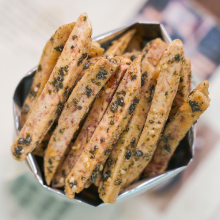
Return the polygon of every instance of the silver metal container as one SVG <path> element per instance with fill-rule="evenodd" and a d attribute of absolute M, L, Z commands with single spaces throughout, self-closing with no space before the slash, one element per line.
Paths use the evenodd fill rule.
<path fill-rule="evenodd" d="M 176 150 L 169 164 L 167 171 L 160 175 L 146 179 L 143 179 L 131 185 L 125 189 L 120 194 L 117 199 L 117 201 L 136 195 L 138 195 L 144 192 L 152 187 L 157 185 L 173 177 L 185 169 L 192 160 L 193 156 L 194 142 L 194 132 L 192 127 Z M 92 40 L 97 41 L 105 48 L 114 40 L 124 33 L 126 30 L 134 28 L 137 30 L 137 34 L 141 36 L 144 39 L 145 43 L 149 41 L 158 37 L 162 38 L 166 43 L 172 42 L 163 25 L 159 23 L 138 22 L 138 23 L 112 31 L 94 38 Z M 37 66 L 27 73 L 25 77 L 20 81 L 15 91 L 13 99 L 13 108 L 14 118 L 16 133 L 18 134 L 21 128 L 20 117 L 22 103 L 27 95 L 31 85 Z M 26 162 L 31 171 L 34 175 L 39 183 L 45 188 L 49 190 L 58 195 L 65 196 L 63 189 L 57 189 L 46 185 L 43 173 L 43 159 L 39 157 L 35 156 L 30 153 L 26 158 Z M 87 189 L 85 189 L 80 193 L 75 195 L 77 196 L 71 201 L 74 203 L 85 203 L 93 206 L 97 206 L 104 205 L 98 195 L 97 188 L 92 186 Z"/>

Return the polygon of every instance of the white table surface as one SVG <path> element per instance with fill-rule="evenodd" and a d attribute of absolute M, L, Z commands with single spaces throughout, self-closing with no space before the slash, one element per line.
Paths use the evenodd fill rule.
<path fill-rule="evenodd" d="M 13 131 L 12 98 L 15 87 L 24 74 L 38 63 L 43 47 L 46 41 L 59 26 L 65 23 L 69 23 L 76 20 L 81 13 L 87 12 L 92 23 L 94 36 L 125 25 L 137 11 L 145 1 L 143 0 L 123 0 L 119 1 L 115 0 L 108 1 L 88 0 L 82 0 L 78 1 L 70 0 L 50 0 L 46 1 L 40 0 L 36 1 L 20 0 L 0 0 L 0 49 L 0 60 L 1 64 L 0 81 L 1 102 L 0 127 L 1 149 L 0 158 L 0 219 L 21 219 L 23 220 L 36 218 L 18 206 L 8 191 L 8 185 L 14 179 L 23 173 L 27 171 L 24 163 L 20 163 L 13 160 L 10 154 L 10 147 L 12 143 Z M 169 204 L 164 210 L 159 209 L 155 202 L 152 203 L 150 196 L 146 193 L 126 201 L 104 207 L 96 208 L 79 205 L 74 206 L 73 210 L 68 212 L 68 216 L 62 219 L 119 219 L 117 220 L 126 219 L 165 219 L 169 220 L 176 219 L 220 219 L 220 177 L 219 173 L 220 161 L 220 143 L 216 143 L 216 147 L 204 160 L 181 188 Z M 220 81 L 220 69 L 210 81 L 210 96 L 212 100 L 210 109 L 202 116 L 201 120 L 212 127 L 215 131 L 220 131 L 219 114 L 220 101 L 219 100 L 220 91 L 219 87 Z"/>

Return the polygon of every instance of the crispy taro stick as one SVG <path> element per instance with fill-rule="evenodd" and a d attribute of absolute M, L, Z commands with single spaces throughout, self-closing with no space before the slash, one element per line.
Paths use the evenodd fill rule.
<path fill-rule="evenodd" d="M 49 185 L 63 156 L 69 145 L 74 134 L 78 129 L 80 123 L 84 116 L 88 111 L 91 104 L 95 98 L 98 93 L 105 84 L 110 77 L 117 69 L 121 61 L 113 58 L 109 59 L 101 58 L 92 66 L 87 70 L 81 80 L 79 81 L 65 104 L 65 106 L 58 120 L 58 125 L 53 133 L 51 137 L 47 148 L 45 152 L 44 161 L 44 166 L 45 178 L 48 185 Z"/>
<path fill-rule="evenodd" d="M 122 56 L 126 58 L 130 58 L 133 61 L 138 55 L 139 54 L 145 54 L 144 56 L 148 57 L 148 60 L 153 63 L 150 63 L 156 65 L 157 65 L 161 56 L 162 56 L 162 53 L 167 46 L 164 43 L 164 42 L 159 39 L 152 43 L 153 42 L 149 43 L 145 46 L 149 49 L 145 51 L 134 51 L 130 53 L 126 53 L 122 55 Z M 148 63 L 147 59 L 143 59 L 142 64 L 142 70 L 150 68 L 149 67 L 149 61 Z M 154 86 L 152 86 L 151 89 L 147 95 L 147 96 L 155 94 L 154 93 Z M 144 83 L 145 79 L 147 76 L 148 75 L 144 72 L 142 75 L 142 84 Z M 94 184 L 97 186 L 99 186 L 100 182 L 101 181 L 95 180 Z M 101 175 L 99 174 L 100 175 L 96 178 L 100 180 L 99 176 Z M 155 76 L 156 77 L 159 75 Z M 150 100 L 150 97 L 149 98 Z"/>
<path fill-rule="evenodd" d="M 156 66 L 158 63 L 163 53 L 167 47 L 167 44 L 159 38 L 155 38 L 157 39 L 152 40 L 146 44 L 146 46 L 142 49 L 142 53 L 143 52 L 146 54 L 143 60 L 145 60 L 147 61 L 154 66 Z"/>
<path fill-rule="evenodd" d="M 94 176 L 90 178 L 90 179 L 85 186 L 85 188 L 87 188 L 92 184 L 90 183 L 95 183 L 93 184 L 97 187 L 99 187 L 100 183 L 102 179 L 102 175 L 103 167 L 105 167 L 105 165 L 104 163 L 101 167 L 100 165 L 100 171 Z M 128 58 L 127 64 L 131 65 L 130 64 L 129 59 Z M 126 62 L 125 59 L 124 61 Z"/>
<path fill-rule="evenodd" d="M 86 13 L 83 13 L 78 19 L 74 27 L 54 68 L 50 77 L 36 103 L 34 108 L 22 129 L 12 145 L 11 150 L 14 159 L 21 161 L 24 160 L 28 153 L 32 152 L 36 147 L 42 140 L 47 132 L 50 128 L 68 96 L 69 91 L 74 84 L 78 76 L 82 71 L 90 47 L 92 30 L 91 24 L 88 18 Z M 73 45 L 74 49 L 71 49 Z"/>
<path fill-rule="evenodd" d="M 55 124 L 53 124 L 48 132 L 44 137 L 41 143 L 36 147 L 32 153 L 37 156 L 44 157 L 44 153 L 47 147 L 52 134 L 51 130 L 52 126 L 53 128 Z"/>
<path fill-rule="evenodd" d="M 133 29 L 128 31 L 124 34 L 118 39 L 112 42 L 112 45 L 105 51 L 104 55 L 117 55 L 119 56 L 123 54 L 128 44 L 134 35 L 136 31 L 137 30 Z"/>
<path fill-rule="evenodd" d="M 175 97 L 172 106 L 169 116 L 169 120 L 172 120 L 174 116 L 178 110 L 179 108 L 184 102 L 187 98 L 189 94 L 189 76 L 191 73 L 191 64 L 190 59 L 186 58 L 183 60 L 182 68 L 180 76 L 180 81 L 176 96 Z"/>
<path fill-rule="evenodd" d="M 147 119 L 147 114 L 150 108 L 151 102 L 153 95 L 154 88 L 156 84 L 156 79 L 155 68 L 146 61 L 144 61 L 148 63 L 144 65 L 145 69 L 142 68 L 142 75 L 142 79 L 141 97 L 139 102 L 127 127 L 123 132 L 119 140 L 116 144 L 112 150 L 110 155 L 108 158 L 104 169 L 102 181 L 99 186 L 99 195 L 102 200 L 106 203 L 115 203 L 117 197 L 124 180 L 124 175 L 127 171 L 130 163 L 131 155 L 134 154 L 135 147 L 145 123 L 146 117 Z M 145 95 L 146 93 L 150 95 L 147 98 Z"/>
<path fill-rule="evenodd" d="M 141 135 L 135 150 L 132 160 L 131 165 L 126 175 L 127 178 L 126 185 L 128 185 L 136 179 L 147 165 L 151 159 L 156 148 L 157 143 L 160 137 L 160 135 L 169 115 L 173 100 L 176 94 L 178 88 L 182 64 L 181 60 L 183 59 L 184 53 L 183 49 L 183 45 L 181 41 L 177 39 L 171 42 L 168 47 L 164 52 L 158 65 L 156 69 L 159 73 L 154 95 L 152 101 L 151 107 L 148 113 L 144 128 Z"/>
<path fill-rule="evenodd" d="M 190 70 L 188 74 L 188 90 L 190 94 L 191 88 L 191 80 L 192 76 L 191 73 L 192 75 L 191 66 L 191 62 L 189 59 L 190 63 L 190 68 L 189 66 Z M 188 59 L 188 58 L 187 57 L 187 59 Z"/>
<path fill-rule="evenodd" d="M 22 105 L 21 120 L 22 124 L 24 124 L 26 120 L 42 91 L 49 78 L 56 63 L 72 30 L 75 24 L 75 22 L 71 23 L 60 26 L 57 30 L 48 41 L 45 46 L 39 63 L 38 65 L 38 69 L 36 71 L 32 85 L 26 99 L 25 100 L 23 106 Z M 92 42 L 90 51 L 89 52 L 89 57 L 100 56 L 104 51 L 104 50 L 100 45 L 98 42 Z"/>
<path fill-rule="evenodd" d="M 48 80 L 51 73 L 59 57 L 70 34 L 73 29 L 75 22 L 72 23 L 63 25 L 57 29 L 57 30 L 48 41 L 45 46 L 37 69 L 34 77 L 32 85 L 26 99 L 25 100 L 23 105 L 22 108 L 21 116 L 22 124 L 24 124 L 28 116 L 36 102 L 42 91 L 45 85 Z"/>
<path fill-rule="evenodd" d="M 43 157 L 44 156 L 44 152 L 47 147 L 52 134 L 56 127 L 58 122 L 58 117 L 59 119 L 60 114 L 58 114 L 56 119 L 55 121 L 47 133 L 44 137 L 41 143 L 34 149 L 33 154 L 39 156 Z M 86 61 L 85 66 L 84 64 L 83 71 L 78 75 L 77 79 L 74 84 L 73 89 L 77 83 L 82 77 L 87 69 L 96 63 L 99 58 L 97 56 Z M 77 131 L 74 135 L 74 136 L 76 135 L 77 137 Z M 69 94 L 71 94 L 71 90 L 70 89 Z M 61 112 L 63 108 L 61 105 Z M 74 138 L 75 137 L 71 138 L 74 139 Z"/>
<path fill-rule="evenodd" d="M 58 168 L 53 181 L 53 187 L 62 187 L 64 184 L 64 180 L 70 172 L 75 164 L 82 153 L 86 145 L 89 141 L 92 135 L 102 118 L 114 94 L 114 93 L 118 86 L 128 67 L 126 63 L 127 59 L 122 59 L 118 71 L 114 74 L 113 74 L 109 80 L 100 92 L 95 100 L 91 109 L 81 130 L 75 142 L 73 143 L 72 148 L 69 153 L 62 166 Z"/>
<path fill-rule="evenodd" d="M 141 51 L 144 46 L 144 42 L 142 37 L 140 35 L 136 34 L 135 34 L 129 43 L 125 51 L 126 52 Z"/>
<path fill-rule="evenodd" d="M 148 43 L 145 47 L 146 48 L 148 48 L 148 50 L 138 51 L 129 52 L 122 55 L 123 57 L 128 58 L 132 61 L 139 55 L 145 54 L 144 55 L 145 59 L 143 59 L 142 64 L 142 69 L 148 68 L 150 62 L 152 62 L 151 64 L 157 65 L 157 64 L 159 61 L 160 57 L 161 57 L 163 52 L 167 46 L 161 39 L 155 39 L 157 40 Z M 94 183 L 97 186 L 99 186 L 101 178 L 100 177 L 100 173 L 99 173 L 97 178 Z M 146 74 L 143 74 L 142 77 L 142 82 L 145 80 Z M 146 67 L 145 68 L 145 63 L 148 66 Z M 149 60 L 149 62 L 148 61 L 146 60 Z M 147 57 L 148 59 L 146 59 Z"/>
<path fill-rule="evenodd" d="M 105 168 L 106 161 L 103 166 L 103 167 L 100 168 L 102 168 L 99 173 L 98 173 L 96 178 L 95 179 L 93 183 L 96 187 L 100 187 L 99 186 L 102 180 L 103 171 L 104 166 Z"/>
<path fill-rule="evenodd" d="M 173 121 L 169 122 L 166 127 L 160 140 L 156 150 L 152 159 L 145 169 L 142 175 L 144 177 L 151 177 L 163 173 L 166 169 L 171 158 L 175 150 L 188 131 L 191 127 L 199 118 L 202 113 L 209 107 L 210 101 L 208 94 L 208 88 L 209 84 L 208 81 L 203 81 L 189 96 L 188 98 L 179 109 L 174 117 Z"/>
<path fill-rule="evenodd" d="M 94 57 L 101 56 L 103 54 L 104 50 L 104 48 L 102 48 L 98 42 L 92 42 L 89 54 L 89 57 Z"/>
<path fill-rule="evenodd" d="M 145 54 L 144 55 L 143 61 L 149 61 L 146 63 L 149 63 L 155 66 L 157 65 L 164 51 L 167 47 L 166 43 L 159 38 L 156 39 L 151 41 L 147 43 L 145 47 L 141 50 L 143 51 L 138 51 L 128 52 L 122 55 L 123 57 L 128 58 L 132 61 L 139 55 Z"/>
<path fill-rule="evenodd" d="M 95 179 L 94 176 L 90 178 L 89 179 L 89 180 L 85 186 L 85 188 L 88 188 L 93 182 L 94 184 L 94 185 L 98 187 L 101 180 L 103 167 L 104 167 L 104 163 L 103 165 L 100 169 L 100 173 L 99 171 L 96 176 L 95 175 Z M 131 63 L 129 59 L 125 58 L 123 59 L 124 65 L 125 66 L 121 66 L 122 70 L 121 68 L 122 72 L 124 68 L 124 74 L 128 68 L 128 64 L 129 66 L 130 64 Z M 97 179 L 96 177 L 97 175 Z M 113 94 L 112 95 L 113 97 Z M 106 107 L 107 109 L 107 106 Z"/>
<path fill-rule="evenodd" d="M 141 51 L 135 51 L 131 52 L 128 52 L 122 55 L 122 57 L 127 58 L 129 58 L 132 62 L 135 58 L 136 60 L 136 57 L 139 55 L 143 55 L 143 52 Z"/>
<path fill-rule="evenodd" d="M 102 166 L 110 153 L 114 143 L 116 143 L 120 135 L 125 128 L 135 108 L 139 101 L 141 83 L 141 79 L 140 66 L 141 56 L 139 56 L 129 67 L 124 76 L 111 102 L 102 119 L 85 148 L 84 151 L 67 177 L 65 181 L 65 193 L 68 198 L 74 198 L 75 193 L 79 193 L 84 187 L 87 181 L 91 177 L 96 176 L 96 172 L 98 173 L 100 169 L 100 166 Z"/>

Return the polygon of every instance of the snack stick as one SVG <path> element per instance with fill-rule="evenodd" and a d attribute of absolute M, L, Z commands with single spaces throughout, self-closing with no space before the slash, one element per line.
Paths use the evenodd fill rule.
<path fill-rule="evenodd" d="M 147 61 L 154 66 L 156 66 L 158 63 L 163 53 L 167 47 L 167 44 L 159 38 L 155 38 L 157 39 L 152 40 L 146 44 L 146 45 L 142 50 L 142 52 L 146 54 L 143 60 L 145 60 Z"/>
<path fill-rule="evenodd" d="M 94 185 L 97 187 L 99 187 L 100 184 L 102 179 L 102 174 L 103 176 L 102 169 L 97 175 L 97 177 L 94 182 Z M 105 167 L 105 166 L 106 165 L 102 166 Z"/>
<path fill-rule="evenodd" d="M 192 75 L 191 74 L 191 70 L 190 71 L 188 75 L 188 90 L 190 94 L 191 88 L 191 81 Z M 191 68 L 191 67 L 190 65 L 190 70 Z M 191 62 L 190 64 L 191 65 Z"/>
<path fill-rule="evenodd" d="M 156 146 L 163 128 L 167 120 L 172 104 L 172 103 L 177 91 L 179 83 L 181 69 L 182 67 L 182 61 L 184 54 L 182 42 L 179 40 L 173 40 L 169 45 L 167 49 L 165 50 L 157 67 L 156 70 L 159 74 L 150 110 L 149 110 L 145 125 L 137 145 L 131 165 L 127 173 L 126 172 L 127 178 L 126 185 L 129 185 L 139 175 L 146 166 L 150 160 L 156 148 Z"/>
<path fill-rule="evenodd" d="M 61 114 L 57 115 L 55 122 L 53 124 L 46 135 L 45 136 L 40 144 L 34 149 L 33 154 L 39 156 L 43 157 L 44 156 L 44 152 L 47 147 L 48 144 L 52 134 L 55 129 L 56 125 L 57 126 L 59 115 Z M 91 59 L 86 61 L 85 66 L 84 64 L 83 70 L 79 75 L 76 81 L 75 80 L 75 85 L 72 87 L 74 88 L 77 83 L 82 77 L 87 69 L 92 65 L 94 65 L 98 58 L 93 58 Z M 74 135 L 74 136 L 77 135 L 77 131 Z M 72 92 L 70 89 L 69 94 Z M 62 109 L 61 107 L 61 113 L 62 111 L 63 107 Z M 71 138 L 74 139 L 74 138 L 75 137 Z"/>
<path fill-rule="evenodd" d="M 95 174 L 95 179 L 94 176 L 91 176 L 90 179 L 86 184 L 87 188 L 88 187 L 93 183 L 94 183 L 94 185 L 98 187 L 99 186 L 102 179 L 102 170 L 101 170 Z M 131 65 L 130 64 L 129 60 L 126 61 L 125 59 L 126 64 L 127 64 Z M 106 166 L 104 165 L 102 165 L 101 168 L 104 169 L 102 168 Z M 126 59 L 128 59 L 127 57 Z"/>
<path fill-rule="evenodd" d="M 33 154 L 33 155 L 37 156 L 42 157 L 44 156 L 44 152 L 47 147 L 48 143 L 48 141 L 42 141 L 38 146 L 38 147 L 34 149 Z"/>
<path fill-rule="evenodd" d="M 95 178 L 91 177 L 88 179 L 91 179 L 87 181 L 85 185 L 85 188 L 91 187 L 89 186 L 93 183 L 96 187 L 99 187 L 99 185 L 102 179 L 102 175 L 103 167 L 105 166 L 105 162 L 104 165 L 103 165 L 99 167 L 99 171 L 96 175 Z"/>
<path fill-rule="evenodd" d="M 185 58 L 183 61 L 183 72 L 184 72 L 182 76 L 181 74 L 180 83 L 181 89 L 184 97 L 184 101 L 187 100 L 188 97 L 190 92 L 188 80 L 190 78 L 188 77 L 191 73 L 191 62 L 189 58 Z"/>
<path fill-rule="evenodd" d="M 55 129 L 56 126 L 58 122 L 58 117 L 59 119 L 60 113 L 56 118 L 55 122 L 54 123 L 51 127 L 51 128 L 45 136 L 40 144 L 34 149 L 33 154 L 39 156 L 43 157 L 44 156 L 44 152 L 47 147 L 48 144 L 52 134 Z M 74 88 L 77 83 L 82 77 L 87 69 L 96 63 L 99 58 L 97 56 L 86 61 L 85 66 L 84 64 L 83 70 L 79 75 L 77 78 L 73 87 Z M 74 135 L 74 136 L 76 135 L 77 137 L 77 131 Z M 72 92 L 70 89 L 69 94 Z M 61 107 L 61 113 L 62 111 L 63 107 L 62 109 Z M 71 139 L 75 139 L 74 137 Z"/>
<path fill-rule="evenodd" d="M 139 55 L 143 55 L 143 52 L 141 51 L 134 51 L 132 52 L 128 52 L 123 54 L 122 57 L 127 58 L 129 58 L 132 62 L 135 58 L 136 60 L 136 57 Z"/>
<path fill-rule="evenodd" d="M 142 37 L 136 34 L 135 34 L 130 41 L 125 51 L 127 52 L 140 51 L 141 51 L 144 46 L 144 42 Z"/>
<path fill-rule="evenodd" d="M 97 178 L 94 178 L 94 176 L 90 178 L 89 179 L 86 185 L 89 187 L 93 182 L 95 186 L 98 186 L 100 182 L 102 174 L 102 171 L 100 171 L 96 174 Z M 129 59 L 128 58 L 124 58 L 123 60 L 124 64 L 124 74 L 128 68 L 128 65 L 132 64 L 131 63 Z M 101 166 L 104 167 L 104 166 L 105 165 Z M 123 66 L 122 67 L 123 69 Z M 106 107 L 107 109 L 107 106 Z"/>
<path fill-rule="evenodd" d="M 206 80 L 202 81 L 190 94 L 191 96 L 194 92 L 195 91 L 197 90 L 203 93 L 204 95 L 208 97 L 209 93 L 208 90 L 209 86 L 209 82 Z"/>
<path fill-rule="evenodd" d="M 45 46 L 39 63 L 29 92 L 23 104 L 21 114 L 21 123 L 24 124 L 31 111 L 42 91 L 49 78 L 56 63 L 72 30 L 75 24 L 75 22 L 71 23 L 60 26 L 48 41 Z M 104 51 L 104 50 L 100 45 L 98 42 L 92 42 L 90 51 L 89 52 L 89 57 L 100 56 Z"/>
<path fill-rule="evenodd" d="M 183 60 L 182 67 L 182 68 L 180 76 L 180 81 L 176 96 L 175 97 L 172 106 L 169 116 L 169 120 L 172 120 L 174 116 L 178 110 L 179 108 L 184 102 L 187 98 L 189 94 L 189 88 L 188 75 L 190 74 L 191 70 L 191 64 L 190 59 L 186 58 Z"/>
<path fill-rule="evenodd" d="M 103 166 L 99 166 L 99 171 L 94 174 L 96 175 L 92 175 L 95 173 L 93 173 L 87 182 L 86 185 L 89 186 L 93 183 L 96 187 L 99 187 L 99 185 L 102 179 L 103 168 L 105 167 L 106 162 L 106 160 L 104 164 L 101 165 Z"/>
<path fill-rule="evenodd" d="M 198 120 L 200 116 L 209 106 L 210 100 L 208 96 L 208 85 L 209 85 L 208 81 L 203 81 L 194 91 L 183 104 L 179 109 L 175 116 L 173 120 L 168 123 L 160 140 L 156 150 L 150 162 L 144 170 L 142 177 L 149 177 L 157 175 L 163 173 L 166 169 L 171 158 L 175 150 L 188 131 L 194 123 Z M 202 86 L 202 89 L 198 88 Z M 205 91 L 207 92 L 203 92 L 203 88 Z"/>
<path fill-rule="evenodd" d="M 121 61 L 113 58 L 110 59 L 100 58 L 94 65 L 87 70 L 81 80 L 79 81 L 65 104 L 65 106 L 58 120 L 58 125 L 53 133 L 51 137 L 47 148 L 45 152 L 44 161 L 44 166 L 45 178 L 48 185 L 49 185 L 64 154 L 69 145 L 74 134 L 78 129 L 80 123 L 84 116 L 88 111 L 91 104 L 95 98 L 98 93 L 105 84 L 110 77 L 117 69 Z"/>
<path fill-rule="evenodd" d="M 114 55 L 112 56 L 116 55 L 119 56 L 123 54 L 128 44 L 134 35 L 136 31 L 135 29 L 132 29 L 128 31 L 124 34 L 118 39 L 112 42 L 112 45 L 105 51 L 104 55 Z"/>
<path fill-rule="evenodd" d="M 156 39 L 151 41 L 147 43 L 145 47 L 144 47 L 142 51 L 135 51 L 126 53 L 122 55 L 123 57 L 131 59 L 132 62 L 138 55 L 138 54 L 142 55 L 142 54 L 144 55 L 142 63 L 143 66 L 145 63 L 149 63 L 155 66 L 157 65 L 164 51 L 167 47 L 166 43 L 164 42 L 159 38 Z M 148 62 L 145 62 L 146 61 Z"/>
<path fill-rule="evenodd" d="M 75 193 L 79 193 L 84 187 L 88 179 L 95 178 L 97 173 L 101 170 L 103 165 L 105 161 L 109 155 L 114 143 L 118 140 L 119 136 L 125 128 L 139 100 L 140 91 L 141 83 L 141 77 L 140 68 L 141 56 L 133 61 L 131 65 L 130 65 L 117 89 L 111 102 L 102 119 L 85 148 L 83 152 L 73 168 L 67 177 L 65 181 L 65 193 L 68 198 L 74 198 Z"/>
<path fill-rule="evenodd" d="M 161 51 L 164 51 L 164 47 L 168 47 L 166 46 L 165 46 L 163 41 L 157 39 L 156 44 L 158 44 L 158 47 L 162 47 L 159 49 L 155 46 L 155 43 L 149 43 L 147 44 L 148 52 L 146 49 L 145 53 L 148 53 L 144 56 L 148 57 L 148 60 L 154 64 L 157 65 L 157 62 L 158 64 L 160 58 L 162 55 Z M 130 58 L 132 60 L 136 58 L 131 56 L 133 55 L 138 56 L 138 53 L 142 54 L 145 52 L 141 51 L 134 51 L 130 53 L 126 53 L 123 55 L 121 56 L 128 58 L 129 58 L 130 55 Z M 145 59 L 143 59 L 142 64 L 142 69 L 146 69 L 149 68 L 149 62 Z M 148 96 L 149 94 L 153 95 L 154 93 L 154 86 L 152 86 L 150 90 Z M 144 72 L 142 75 L 142 82 L 143 84 L 146 76 L 146 75 Z M 96 181 L 95 186 L 99 185 L 99 183 L 100 182 Z M 152 99 L 150 96 L 149 99 Z M 152 56 L 152 58 L 149 57 Z M 153 58 L 157 57 L 156 58 L 156 59 Z M 121 184 L 122 185 L 125 183 Z M 148 66 L 145 66 L 146 65 Z"/>
<path fill-rule="evenodd" d="M 151 64 L 146 61 L 143 61 L 148 63 L 144 65 L 145 69 L 142 68 L 142 77 L 146 81 L 142 81 L 141 96 L 139 103 L 138 103 L 130 121 L 127 127 L 123 132 L 121 137 L 112 150 L 110 155 L 107 160 L 106 165 L 104 168 L 102 181 L 99 186 L 99 195 L 102 200 L 106 203 L 115 203 L 117 197 L 120 191 L 121 185 L 123 185 L 125 180 L 124 176 L 129 168 L 130 160 L 142 130 L 144 126 L 151 103 L 151 98 L 154 94 L 149 94 L 148 98 L 145 97 L 146 92 L 153 91 L 151 88 L 156 86 L 156 79 L 155 68 Z M 144 75 L 147 73 L 148 76 Z"/>
<path fill-rule="evenodd" d="M 161 55 L 161 50 L 156 49 L 158 48 L 152 47 L 155 45 L 153 44 L 149 45 L 148 44 L 149 53 L 154 54 L 152 55 L 158 58 L 153 62 L 156 66 L 158 64 L 156 63 L 160 61 L 159 60 L 162 54 Z M 135 56 L 141 55 L 144 53 L 141 51 L 134 51 L 132 52 L 128 52 L 122 55 L 122 57 L 128 58 L 132 61 L 137 57 Z M 148 68 L 149 63 L 146 59 L 142 61 L 142 69 Z M 102 175 L 98 175 L 98 180 L 94 182 L 95 186 L 99 186 L 100 184 L 100 176 Z M 143 72 L 141 82 L 143 84 L 145 80 L 147 74 Z M 154 88 L 153 84 L 149 93 L 149 94 L 153 96 L 154 91 L 152 91 Z M 151 59 L 147 59 L 152 62 L 153 58 Z M 165 44 L 161 43 L 162 46 L 165 46 L 163 45 Z M 148 53 L 147 50 L 146 53 Z M 149 55 L 146 56 L 149 57 Z M 144 65 L 146 64 L 147 66 Z M 150 100 L 150 97 L 149 98 Z"/>
<path fill-rule="evenodd" d="M 36 103 L 34 108 L 22 129 L 12 145 L 11 150 L 14 159 L 21 161 L 24 160 L 27 155 L 34 150 L 36 146 L 40 143 L 47 132 L 53 123 L 55 119 L 67 98 L 70 90 L 73 86 L 78 76 L 81 72 L 85 63 L 90 46 L 91 42 L 91 38 L 92 30 L 91 24 L 86 13 L 83 13 L 78 19 L 53 70 L 50 77 Z"/>
<path fill-rule="evenodd" d="M 48 132 L 45 136 L 40 144 L 34 149 L 33 154 L 34 155 L 42 157 L 44 157 L 44 153 L 48 145 L 51 135 L 52 134 Z"/>
<path fill-rule="evenodd" d="M 79 75 L 78 74 L 77 80 L 76 80 L 74 85 L 73 88 L 74 89 L 78 82 L 78 81 L 82 80 L 81 79 L 84 75 L 88 68 L 94 66 L 94 64 L 102 57 L 93 57 L 93 58 L 86 60 L 85 65 L 84 64 L 83 69 Z"/>
<path fill-rule="evenodd" d="M 86 182 L 86 184 L 84 186 L 85 189 L 90 187 L 91 186 L 91 182 Z"/>
<path fill-rule="evenodd" d="M 104 47 L 103 49 L 100 44 L 97 42 L 92 42 L 89 54 L 89 57 L 94 57 L 101 56 L 103 53 L 104 51 Z"/>
<path fill-rule="evenodd" d="M 53 180 L 53 187 L 60 187 L 64 185 L 64 180 L 70 172 L 75 164 L 82 153 L 85 147 L 102 118 L 114 94 L 114 93 L 118 86 L 121 80 L 129 66 L 126 64 L 128 60 L 126 59 L 122 59 L 117 72 L 112 75 L 95 100 L 91 109 L 81 130 L 76 140 L 72 145 L 72 149 L 70 151 L 61 168 L 57 170 L 57 171 Z"/>
<path fill-rule="evenodd" d="M 38 65 L 38 69 L 36 71 L 31 87 L 26 99 L 25 100 L 23 106 L 22 105 L 21 120 L 22 124 L 24 124 L 26 120 L 42 91 L 45 85 L 48 80 L 51 73 L 57 61 L 72 30 L 75 24 L 75 22 L 71 23 L 60 26 L 48 41 L 45 46 L 42 53 L 40 61 Z"/>

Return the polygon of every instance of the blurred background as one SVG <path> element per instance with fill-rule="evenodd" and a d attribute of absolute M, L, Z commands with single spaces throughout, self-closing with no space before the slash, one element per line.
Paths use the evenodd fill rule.
<path fill-rule="evenodd" d="M 21 0 L 0 0 L 0 60 L 1 64 L 0 93 L 1 100 L 0 129 L 1 146 L 0 157 L 0 219 L 7 220 L 30 220 L 41 219 L 45 220 L 86 219 L 119 219 L 150 219 L 155 220 L 165 219 L 169 220 L 178 219 L 216 219 L 220 219 L 220 177 L 219 173 L 220 163 L 220 121 L 219 117 L 220 105 L 220 27 L 220 0 L 198 0 L 194 1 L 178 0 L 119 0 L 104 1 L 98 0 L 65 0 L 61 1 L 55 0 L 39 1 Z M 81 204 L 73 204 L 69 200 L 56 196 L 42 188 L 29 172 L 24 162 L 20 163 L 13 160 L 10 154 L 10 147 L 12 143 L 14 130 L 12 107 L 12 99 L 15 88 L 19 81 L 32 67 L 36 66 L 40 58 L 42 50 L 46 42 L 60 25 L 74 21 L 82 12 L 87 12 L 92 23 L 93 37 L 106 32 L 137 21 L 158 21 L 164 24 L 172 39 L 179 38 L 184 42 L 185 55 L 191 59 L 192 63 L 193 80 L 197 85 L 204 79 L 208 79 L 210 83 L 211 106 L 200 119 L 197 125 L 197 136 L 194 160 L 185 171 L 164 187 L 158 187 L 133 198 L 111 205 L 96 208 Z"/>

